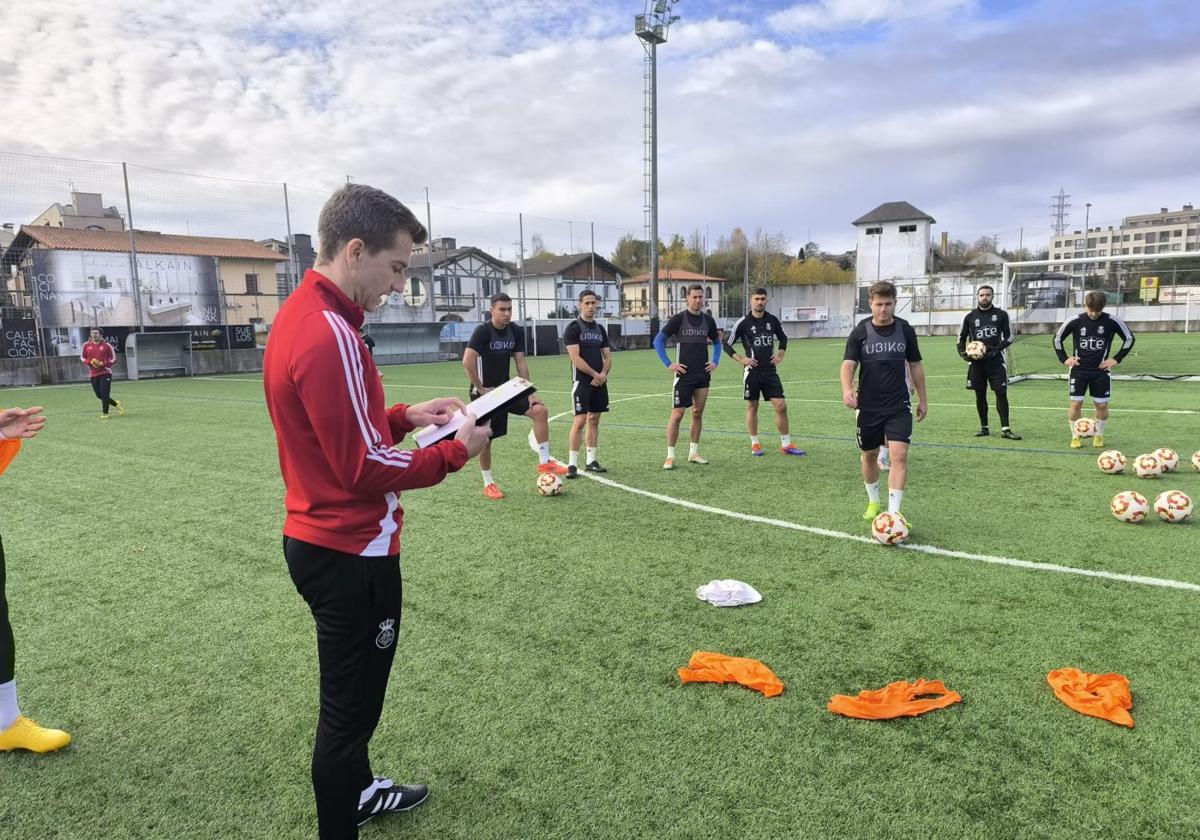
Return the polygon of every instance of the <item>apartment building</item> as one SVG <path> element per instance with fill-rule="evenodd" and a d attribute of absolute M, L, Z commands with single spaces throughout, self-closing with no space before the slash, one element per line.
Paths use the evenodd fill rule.
<path fill-rule="evenodd" d="M 1120 227 L 1098 227 L 1050 238 L 1050 259 L 1097 259 L 1095 265 L 1088 264 L 1089 270 L 1104 270 L 1109 266 L 1106 257 L 1122 255 L 1154 255 L 1186 251 L 1200 251 L 1200 212 L 1190 204 L 1184 204 L 1180 210 L 1172 211 L 1163 206 L 1159 212 L 1126 217 Z M 1074 266 L 1052 265 L 1053 271 L 1080 271 L 1078 264 Z"/>

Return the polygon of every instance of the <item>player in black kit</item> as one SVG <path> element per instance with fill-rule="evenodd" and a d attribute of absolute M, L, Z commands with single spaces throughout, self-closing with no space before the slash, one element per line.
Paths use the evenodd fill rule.
<path fill-rule="evenodd" d="M 469 397 L 472 401 L 510 378 L 510 360 L 515 361 L 518 376 L 529 380 L 523 328 L 511 324 L 512 308 L 511 296 L 498 292 L 490 298 L 489 320 L 479 325 L 474 331 L 463 354 L 463 366 L 470 383 Z M 548 411 L 536 394 L 521 399 L 491 417 L 491 436 L 479 459 L 484 485 L 483 493 L 488 498 L 498 500 L 504 498 L 492 475 L 491 442 L 507 433 L 508 414 L 526 415 L 532 420 L 534 438 L 539 458 L 539 471 L 565 475 L 568 468 L 554 460 L 550 454 Z"/>
<path fill-rule="evenodd" d="M 872 316 L 859 322 L 848 337 L 840 374 L 844 405 L 857 411 L 857 439 L 861 454 L 861 468 L 869 502 L 862 519 L 871 521 L 880 513 L 878 449 L 886 438 L 890 459 L 888 511 L 899 514 L 907 475 L 907 456 L 913 424 L 909 375 L 918 397 L 916 420 L 924 420 L 928 410 L 925 378 L 915 332 L 907 322 L 894 316 L 896 289 L 889 281 L 880 281 L 870 286 L 869 295 Z M 857 392 L 853 384 L 855 369 L 861 367 Z"/>
<path fill-rule="evenodd" d="M 776 366 L 784 359 L 788 340 L 778 319 L 766 311 L 767 292 L 764 287 L 756 287 L 750 294 L 751 312 L 737 321 L 724 343 L 725 352 L 743 367 L 744 398 L 747 402 L 747 429 L 750 435 L 752 456 L 764 455 L 758 436 L 758 411 L 760 395 L 770 400 L 776 412 L 776 424 L 781 440 L 781 454 L 803 456 L 805 452 L 791 444 L 786 400 Z M 746 355 L 740 355 L 734 347 L 740 341 Z M 777 341 L 780 349 L 776 352 L 775 347 Z"/>
<path fill-rule="evenodd" d="M 1084 396 L 1090 392 L 1095 409 L 1096 432 L 1093 438 L 1093 448 L 1103 448 L 1111 391 L 1110 370 L 1122 361 L 1134 346 L 1134 335 L 1122 320 L 1103 311 L 1107 301 L 1104 292 L 1090 291 L 1084 297 L 1085 312 L 1066 321 L 1054 335 L 1053 345 L 1059 360 L 1069 368 L 1069 420 L 1071 428 L 1071 448 L 1081 448 L 1082 441 L 1075 429 L 1075 421 L 1081 417 Z M 1120 335 L 1123 347 L 1113 357 L 1109 358 L 1114 338 Z M 1074 354 L 1068 357 L 1063 344 L 1068 336 L 1073 340 Z"/>
<path fill-rule="evenodd" d="M 958 354 L 968 362 L 967 389 L 975 391 L 976 405 L 980 420 L 980 428 L 975 437 L 989 436 L 987 391 L 989 384 L 996 394 L 997 410 L 1001 424 L 1001 437 L 1020 441 L 1022 437 L 1014 433 L 1009 426 L 1009 405 L 1007 395 L 1008 380 L 1004 352 L 1013 342 L 1008 313 L 993 306 L 994 290 L 990 285 L 982 285 L 977 292 L 978 306 L 965 316 L 957 341 Z M 966 352 L 966 345 L 972 341 L 979 341 L 988 348 L 981 359 L 971 359 Z"/>
<path fill-rule="evenodd" d="M 721 353 L 720 336 L 714 319 L 702 310 L 705 290 L 698 283 L 688 287 L 686 311 L 676 314 L 664 326 L 653 342 L 660 359 L 675 375 L 673 390 L 673 405 L 668 424 L 667 456 L 662 468 L 666 470 L 674 469 L 674 451 L 684 410 L 691 406 L 690 447 L 688 461 L 697 464 L 708 464 L 707 460 L 699 455 L 699 444 L 702 428 L 702 418 L 710 384 L 710 375 L 717 367 Z M 677 339 L 677 359 L 672 363 L 666 353 L 666 340 L 674 335 Z M 713 347 L 711 361 L 708 357 L 709 344 Z"/>
<path fill-rule="evenodd" d="M 598 432 L 601 413 L 608 411 L 609 403 L 607 381 L 612 362 L 611 346 L 605 328 L 594 320 L 599 302 L 595 291 L 585 290 L 579 296 L 579 317 L 564 328 L 563 342 L 571 361 L 574 420 L 569 436 L 568 479 L 577 478 L 579 450 L 585 424 L 587 429 L 585 470 L 595 473 L 604 473 L 608 471 L 597 461 Z"/>

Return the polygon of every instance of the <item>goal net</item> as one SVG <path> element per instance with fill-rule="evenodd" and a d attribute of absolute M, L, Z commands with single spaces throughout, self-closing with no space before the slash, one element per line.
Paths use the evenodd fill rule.
<path fill-rule="evenodd" d="M 1066 369 L 1059 361 L 1053 347 L 1054 334 L 1065 321 L 1084 311 L 1084 295 L 1091 291 L 1102 291 L 1107 299 L 1105 311 L 1123 320 L 1136 337 L 1135 347 L 1114 372 L 1114 378 L 1200 381 L 1200 252 L 1166 254 L 1030 261 L 1005 263 L 1002 278 L 1003 296 L 1000 305 L 1008 309 L 1016 339 L 1009 351 L 1010 380 L 1066 378 Z M 1114 355 L 1120 348 L 1119 337 L 1113 347 Z"/>

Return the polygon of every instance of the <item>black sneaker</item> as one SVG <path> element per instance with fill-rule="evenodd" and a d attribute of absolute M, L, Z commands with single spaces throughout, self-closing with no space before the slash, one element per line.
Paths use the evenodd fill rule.
<path fill-rule="evenodd" d="M 389 779 L 377 778 L 375 780 L 377 787 L 368 800 L 358 807 L 358 825 L 361 826 L 373 818 L 386 813 L 408 811 L 420 805 L 428 798 L 429 792 L 426 785 L 396 785 Z"/>
<path fill-rule="evenodd" d="M 569 479 L 573 479 L 578 477 L 578 471 L 577 466 L 573 465 L 568 465 L 566 474 L 565 478 Z"/>
<path fill-rule="evenodd" d="M 600 465 L 598 461 L 592 461 L 586 465 L 586 471 L 594 473 L 605 473 L 608 471 Z"/>
<path fill-rule="evenodd" d="M 1018 435 L 1008 428 L 1004 428 L 1001 432 L 1001 437 L 1006 439 L 1013 440 L 1022 440 L 1022 436 Z"/>
<path fill-rule="evenodd" d="M 979 431 L 975 433 L 974 437 L 980 437 L 989 436 L 990 432 L 988 427 L 981 427 Z"/>

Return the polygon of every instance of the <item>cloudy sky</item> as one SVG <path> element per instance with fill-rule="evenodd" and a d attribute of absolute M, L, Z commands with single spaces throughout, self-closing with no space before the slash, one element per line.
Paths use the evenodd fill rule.
<path fill-rule="evenodd" d="M 37 156 L 129 162 L 137 226 L 225 235 L 280 236 L 279 188 L 174 176 L 160 170 L 291 185 L 293 230 L 312 230 L 321 198 L 349 176 L 422 205 L 428 187 L 435 232 L 512 257 L 522 212 L 526 241 L 537 232 L 552 250 L 586 249 L 592 221 L 599 251 L 642 226 L 643 51 L 631 28 L 643 2 L 532 0 L 265 0 L 259 3 L 181 0 L 4 0 L 7 51 L 0 59 L 0 221 L 22 222 L 74 188 L 104 192 L 107 204 L 121 201 L 119 167 L 40 160 Z M 830 251 L 853 247 L 852 220 L 884 201 L 909 200 L 957 239 L 998 234 L 1002 246 L 1046 244 L 1052 195 L 1062 188 L 1071 196 L 1073 226 L 1082 227 L 1086 201 L 1094 224 L 1118 224 L 1122 216 L 1200 201 L 1200 10 L 1195 0 L 1062 0 L 817 0 L 813 2 L 680 0 L 668 43 L 659 50 L 661 232 L 708 230 L 713 240 L 735 226 L 784 232 L 796 248 L 811 236 Z"/>

